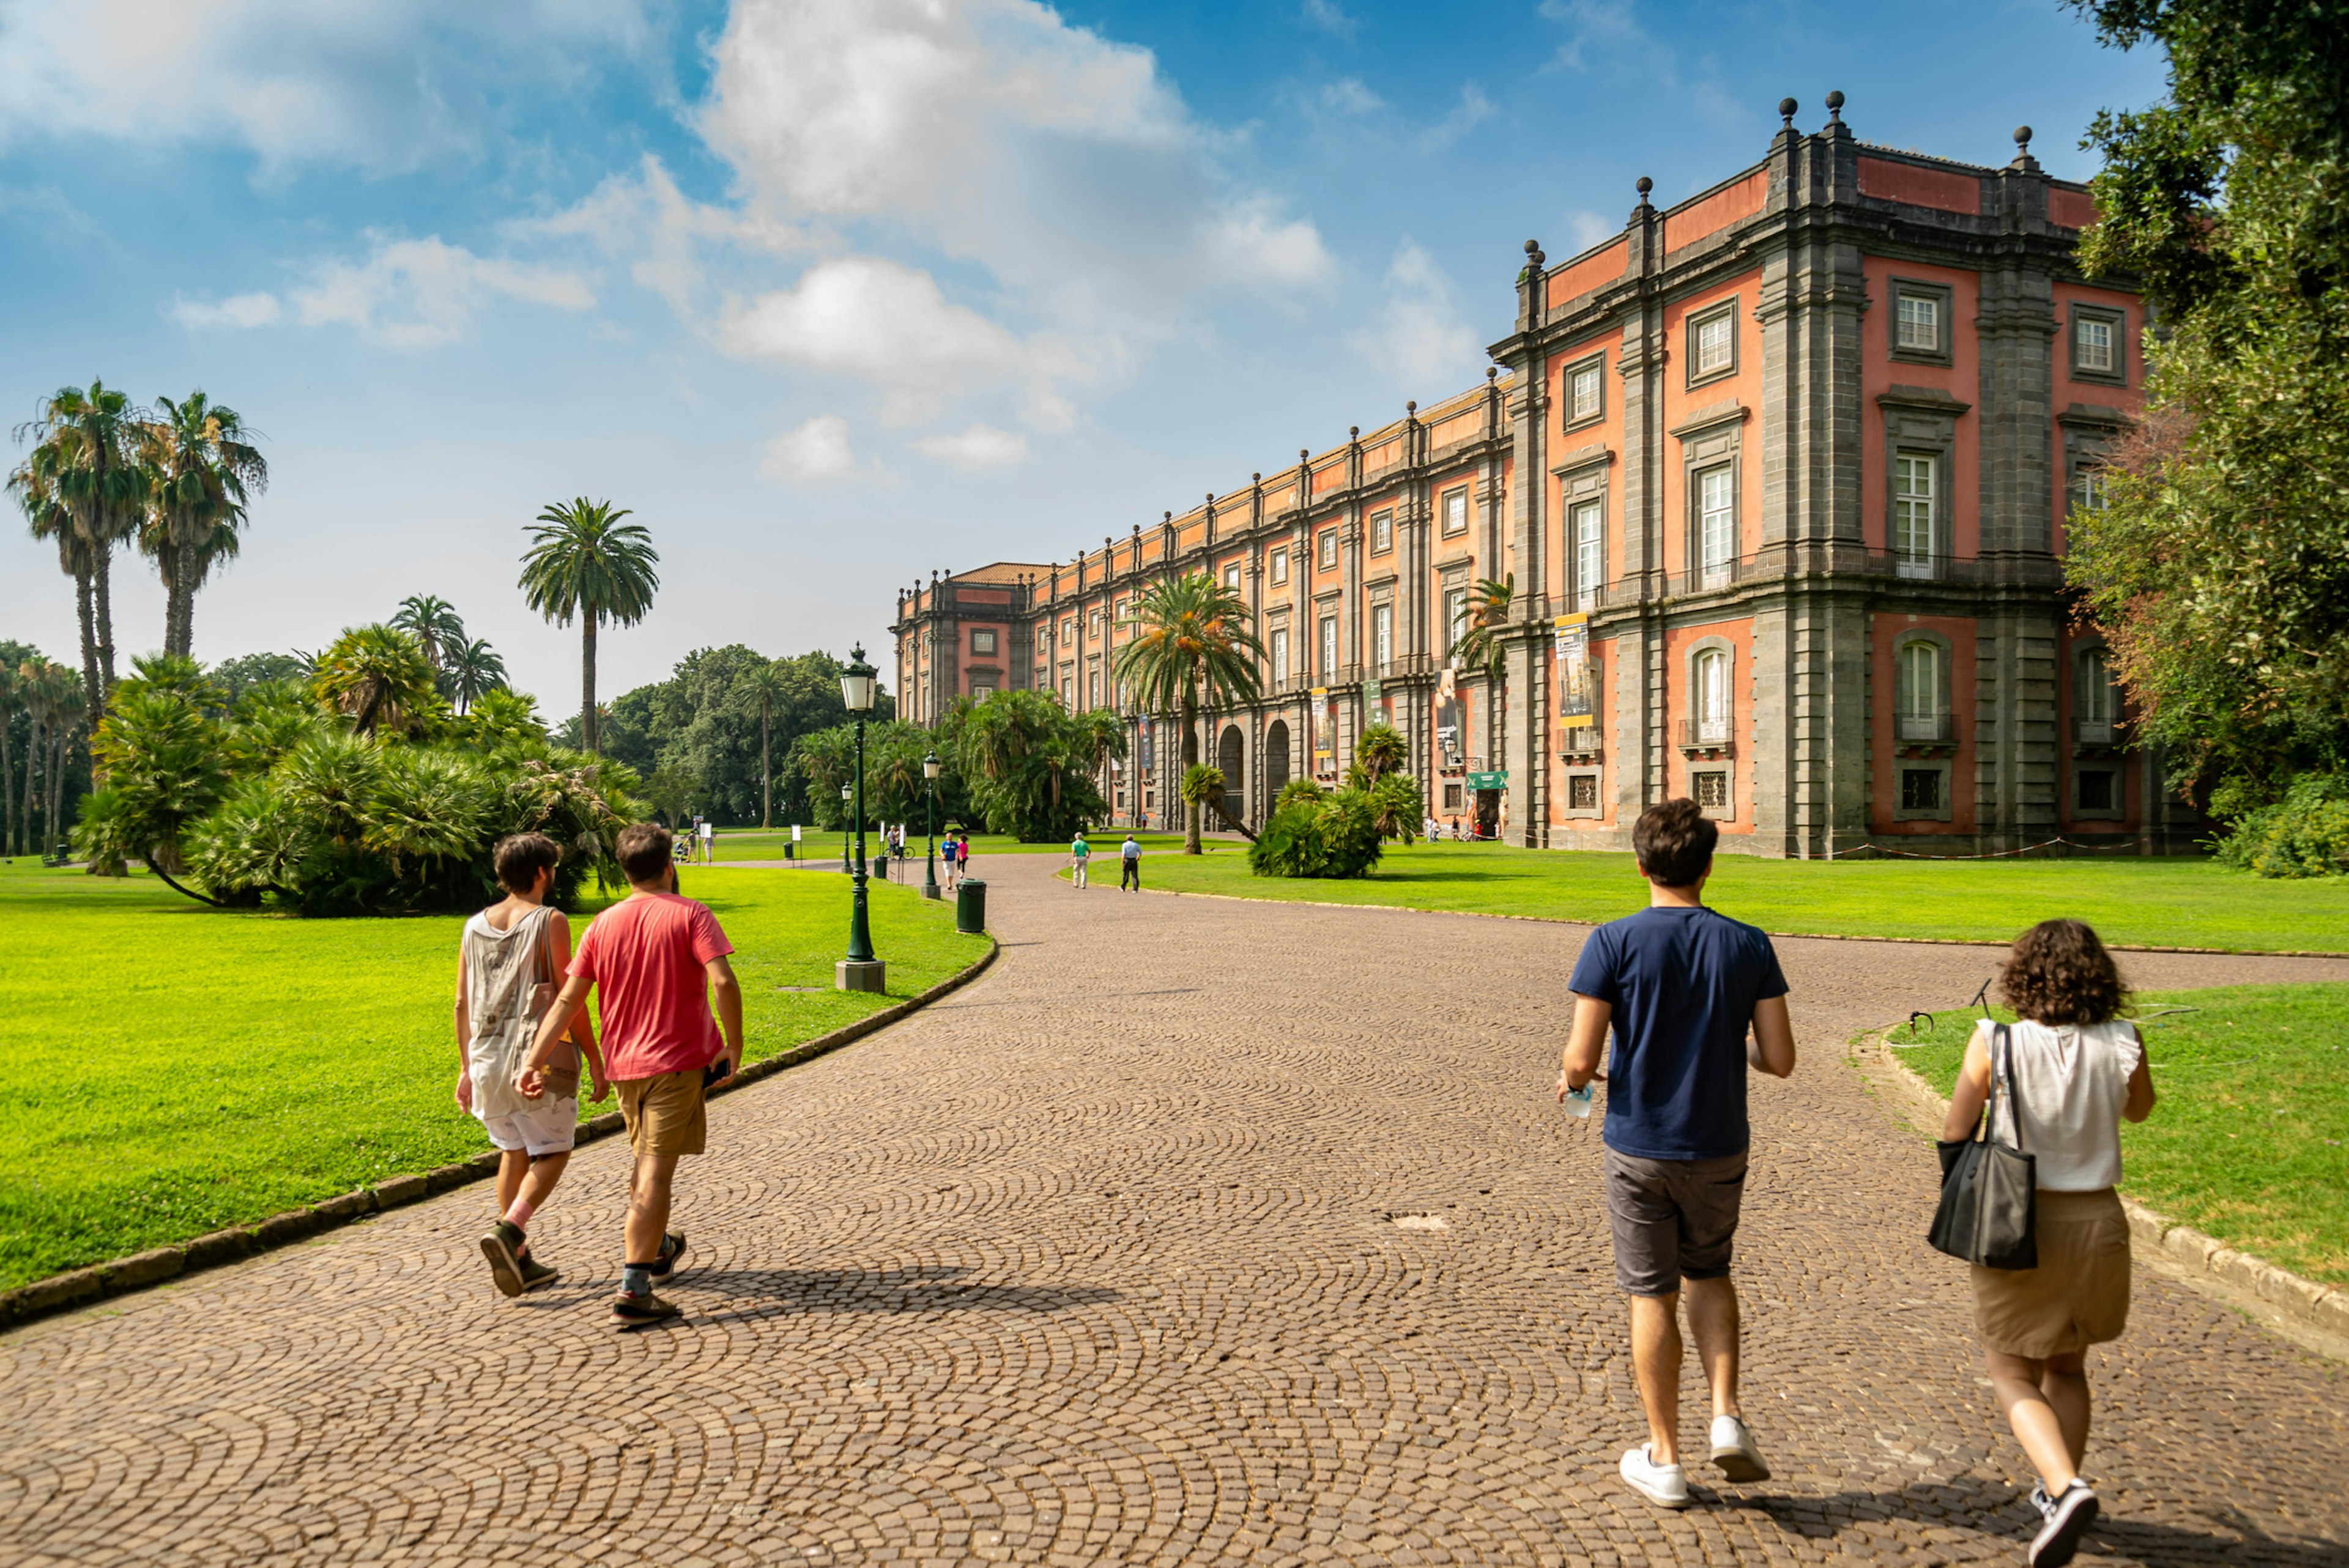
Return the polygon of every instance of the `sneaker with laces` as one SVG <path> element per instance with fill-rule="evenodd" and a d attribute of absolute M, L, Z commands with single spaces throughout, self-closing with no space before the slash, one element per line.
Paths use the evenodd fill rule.
<path fill-rule="evenodd" d="M 2035 1487 L 2032 1500 L 2045 1522 L 2030 1545 L 2027 1560 L 2031 1568 L 2060 1568 L 2073 1561 L 2082 1534 L 2096 1518 L 2100 1505 L 2096 1495 L 2083 1482 L 2076 1479 L 2059 1494 L 2050 1500 L 2042 1487 Z"/>
<path fill-rule="evenodd" d="M 519 1296 L 526 1287 L 519 1259 L 526 1243 L 523 1229 L 502 1218 L 490 1233 L 481 1239 L 480 1245 L 492 1271 L 493 1283 L 501 1294 L 510 1298 Z"/>
<path fill-rule="evenodd" d="M 667 1320 L 679 1315 L 680 1308 L 655 1294 L 648 1292 L 639 1296 L 622 1291 L 614 1297 L 610 1311 L 610 1321 L 623 1328 L 634 1328 Z"/>
<path fill-rule="evenodd" d="M 1651 1445 L 1645 1444 L 1625 1451 L 1618 1468 L 1627 1484 L 1658 1507 L 1676 1510 L 1688 1508 L 1691 1501 L 1682 1467 L 1677 1464 L 1664 1465 L 1655 1463 L 1651 1457 Z"/>
<path fill-rule="evenodd" d="M 1711 1460 L 1729 1480 L 1740 1484 L 1769 1480 L 1771 1472 L 1744 1421 L 1738 1416 L 1724 1415 L 1714 1417 L 1711 1430 Z"/>
<path fill-rule="evenodd" d="M 648 1274 L 657 1278 L 668 1276 L 676 1266 L 682 1262 L 687 1249 L 684 1233 L 665 1233 L 661 1247 L 656 1259 L 645 1266 Z"/>
<path fill-rule="evenodd" d="M 551 1284 L 560 1278 L 560 1269 L 541 1264 L 533 1253 L 523 1251 L 517 1261 L 524 1292 L 539 1289 Z"/>

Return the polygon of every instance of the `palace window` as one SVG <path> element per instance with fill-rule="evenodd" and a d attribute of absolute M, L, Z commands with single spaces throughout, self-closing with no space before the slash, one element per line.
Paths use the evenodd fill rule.
<path fill-rule="evenodd" d="M 1699 554 L 1703 583 L 1710 586 L 1729 582 L 1736 552 L 1733 472 L 1727 464 L 1701 470 L 1696 477 L 1699 493 Z"/>
<path fill-rule="evenodd" d="M 993 684 L 975 683 L 972 687 L 972 695 L 975 700 L 983 702 L 994 694 L 997 688 Z"/>
<path fill-rule="evenodd" d="M 1940 769 L 1902 769 L 1900 772 L 1900 810 L 1904 812 L 1934 813 L 1942 810 L 1941 785 L 1944 774 Z"/>
<path fill-rule="evenodd" d="M 1444 517 L 1443 532 L 1446 537 L 1465 532 L 1468 525 L 1468 491 L 1464 488 L 1447 492 L 1443 498 Z"/>
<path fill-rule="evenodd" d="M 1578 608 L 1588 609 L 1596 605 L 1605 577 L 1603 521 L 1603 505 L 1598 500 L 1578 503 L 1572 511 L 1571 526 L 1574 543 L 1574 591 Z"/>
<path fill-rule="evenodd" d="M 1935 574 L 1936 537 L 1935 520 L 1938 459 L 1931 455 L 1902 453 L 1894 458 L 1893 529 L 1897 574 L 1904 578 L 1930 578 Z"/>
<path fill-rule="evenodd" d="M 1338 622 L 1336 616 L 1324 616 L 1319 622 L 1320 677 L 1325 685 L 1335 679 L 1338 659 Z"/>
<path fill-rule="evenodd" d="M 1288 583 L 1289 573 L 1289 553 L 1286 547 L 1273 550 L 1270 559 L 1270 578 L 1275 586 Z"/>
<path fill-rule="evenodd" d="M 1569 428 L 1599 418 L 1604 412 L 1603 384 L 1604 360 L 1601 356 L 1569 368 L 1566 377 L 1566 423 Z"/>
<path fill-rule="evenodd" d="M 2074 699 L 2075 738 L 2085 744 L 2110 745 L 2114 740 L 2114 727 L 2121 716 L 2120 694 L 2113 675 L 2108 651 L 2100 645 L 2083 649 L 2075 660 Z"/>
<path fill-rule="evenodd" d="M 1597 811 L 1599 805 L 1599 779 L 1596 774 L 1583 773 L 1568 776 L 1568 809 L 1577 811 Z"/>
<path fill-rule="evenodd" d="M 1075 641 L 1076 621 L 1074 616 L 1063 617 L 1061 627 L 1061 639 L 1062 646 L 1072 646 Z"/>
<path fill-rule="evenodd" d="M 1694 772 L 1691 775 L 1692 798 L 1702 811 L 1709 816 L 1726 815 L 1730 808 L 1729 778 L 1726 770 L 1712 769 Z"/>
<path fill-rule="evenodd" d="M 1919 638 L 1901 644 L 1896 654 L 1896 740 L 1920 742 L 1943 742 L 1951 738 L 1945 651 L 1940 643 Z"/>
<path fill-rule="evenodd" d="M 1089 640 L 1098 640 L 1101 634 L 1102 620 L 1102 613 L 1097 609 L 1088 614 L 1087 633 Z"/>
<path fill-rule="evenodd" d="M 1445 632 L 1445 654 L 1450 655 L 1467 635 L 1470 629 L 1469 614 L 1469 591 L 1463 586 L 1445 589 L 1444 595 L 1444 622 Z"/>
<path fill-rule="evenodd" d="M 1096 670 L 1090 674 L 1089 681 L 1090 690 L 1089 707 L 1099 708 L 1102 704 L 1102 674 Z"/>
<path fill-rule="evenodd" d="M 1072 675 L 1064 675 L 1061 683 L 1061 699 L 1064 707 L 1073 711 L 1074 704 L 1074 678 Z"/>
<path fill-rule="evenodd" d="M 971 649 L 974 654 L 994 654 L 997 650 L 997 633 L 992 629 L 975 629 L 971 634 Z"/>
<path fill-rule="evenodd" d="M 2089 467 L 2081 469 L 2075 484 L 2075 511 L 2099 512 L 2105 510 L 2106 505 L 2106 481 L 2100 468 Z"/>
<path fill-rule="evenodd" d="M 2108 306 L 2074 304 L 2070 311 L 2070 372 L 2075 378 L 2124 385 L 2127 381 L 2126 346 L 2127 312 Z"/>
<path fill-rule="evenodd" d="M 1270 634 L 1270 656 L 1273 676 L 1277 686 L 1287 682 L 1295 674 L 1290 667 L 1289 631 L 1286 626 L 1273 628 Z"/>
<path fill-rule="evenodd" d="M 1393 515 L 1391 511 L 1375 513 L 1371 519 L 1372 554 L 1384 553 L 1392 550 L 1393 542 Z"/>
<path fill-rule="evenodd" d="M 1732 303 L 1689 320 L 1689 344 L 1690 384 L 1733 372 L 1735 367 L 1735 304 Z"/>
<path fill-rule="evenodd" d="M 1327 530 L 1319 534 L 1318 542 L 1318 565 L 1324 570 L 1332 569 L 1337 565 L 1338 554 L 1338 537 L 1335 530 Z"/>
<path fill-rule="evenodd" d="M 2076 323 L 2078 369 L 2110 374 L 2115 362 L 2113 328 L 2109 320 L 2088 318 Z"/>
<path fill-rule="evenodd" d="M 1236 562 L 1224 567 L 1223 581 L 1226 588 L 1236 591 L 1239 588 L 1241 578 L 1241 565 Z"/>
<path fill-rule="evenodd" d="M 1726 649 L 1713 648 L 1700 652 L 1693 660 L 1694 738 L 1698 744 L 1726 744 L 1731 736 L 1731 655 Z"/>
<path fill-rule="evenodd" d="M 1372 613 L 1373 655 L 1378 673 L 1383 676 L 1388 671 L 1392 654 L 1393 608 L 1390 603 L 1374 606 Z"/>
<path fill-rule="evenodd" d="M 1940 301 L 1938 297 L 1903 292 L 1898 297 L 1898 342 L 1900 348 L 1930 352 L 1939 351 L 1940 337 Z"/>

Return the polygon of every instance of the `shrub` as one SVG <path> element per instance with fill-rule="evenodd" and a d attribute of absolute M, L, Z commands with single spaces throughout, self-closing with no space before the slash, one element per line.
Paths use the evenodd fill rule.
<path fill-rule="evenodd" d="M 1362 876 L 1379 862 L 1382 851 L 1371 798 L 1361 791 L 1347 790 L 1318 799 L 1299 799 L 1278 808 L 1247 851 L 1251 871 L 1257 875 L 1299 878 L 1335 879 Z"/>
<path fill-rule="evenodd" d="M 1425 820 L 1425 800 L 1418 779 L 1402 773 L 1390 773 L 1379 778 L 1368 793 L 1376 830 L 1382 839 L 1399 838 L 1407 844 L 1414 841 Z"/>
<path fill-rule="evenodd" d="M 2240 812 L 2231 830 L 2214 846 L 2218 861 L 2271 878 L 2302 878 L 2339 874 L 2349 868 L 2349 779 L 2338 775 L 2305 774 L 2293 778 L 2282 800 Z"/>
<path fill-rule="evenodd" d="M 1329 792 L 1313 779 L 1300 777 L 1289 780 L 1279 792 L 1275 803 L 1276 812 L 1293 804 L 1319 802 L 1327 798 Z"/>

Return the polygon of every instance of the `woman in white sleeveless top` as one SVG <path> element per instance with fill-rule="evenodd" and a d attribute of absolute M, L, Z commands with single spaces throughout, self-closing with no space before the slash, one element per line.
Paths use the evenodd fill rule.
<path fill-rule="evenodd" d="M 2017 938 L 1999 981 L 2003 997 L 2018 1015 L 2008 1045 L 2013 1108 L 1999 1096 L 1990 1132 L 2035 1158 L 2037 1267 L 2027 1270 L 1972 1269 L 1976 1322 L 1995 1397 L 2042 1480 L 2033 1496 L 2045 1522 L 2029 1553 L 2033 1568 L 2054 1568 L 2069 1561 L 2099 1504 L 2079 1475 L 2090 1425 L 2091 1398 L 2084 1364 L 2087 1346 L 2119 1337 L 2128 1315 L 2131 1262 L 2127 1224 L 2114 1188 L 2122 1174 L 2118 1122 L 2144 1120 L 2156 1098 L 2141 1036 L 2120 1014 L 2128 995 L 2110 956 L 2092 929 L 2076 920 L 2041 923 Z M 1990 1095 L 1995 1029 L 1985 1018 L 1969 1046 L 1945 1121 L 1944 1140 L 1971 1138 Z"/>

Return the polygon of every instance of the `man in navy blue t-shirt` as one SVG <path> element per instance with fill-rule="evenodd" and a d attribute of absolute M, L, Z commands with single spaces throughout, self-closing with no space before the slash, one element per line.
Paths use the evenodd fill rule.
<path fill-rule="evenodd" d="M 1796 1064 L 1783 975 L 1766 934 L 1706 909 L 1701 900 L 1719 831 L 1691 799 L 1672 799 L 1646 810 L 1634 825 L 1633 849 L 1651 888 L 1651 908 L 1597 929 L 1584 944 L 1568 985 L 1578 998 L 1557 1094 L 1582 1091 L 1597 1075 L 1610 1023 L 1615 1038 L 1604 1126 L 1606 1193 L 1619 1288 L 1630 1298 L 1634 1364 L 1652 1439 L 1623 1455 L 1619 1470 L 1628 1483 L 1658 1506 L 1684 1508 L 1690 1500 L 1678 1450 L 1678 1392 L 1682 1354 L 1676 1306 L 1685 1279 L 1691 1326 L 1713 1396 L 1710 1458 L 1733 1482 L 1765 1480 L 1770 1473 L 1741 1415 L 1737 1387 L 1739 1308 L 1729 1268 L 1749 1150 L 1745 1075 L 1749 1065 L 1785 1078 Z"/>

